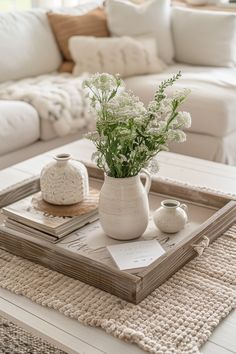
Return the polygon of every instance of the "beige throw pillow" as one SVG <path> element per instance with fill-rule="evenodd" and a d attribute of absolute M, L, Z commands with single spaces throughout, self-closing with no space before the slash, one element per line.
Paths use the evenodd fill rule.
<path fill-rule="evenodd" d="M 84 15 L 77 15 L 52 13 L 48 13 L 48 19 L 53 31 L 57 41 L 59 47 L 64 57 L 67 61 L 71 61 L 71 57 L 68 46 L 68 42 L 70 37 L 78 35 L 86 36 L 105 37 L 109 36 L 109 32 L 107 26 L 106 16 L 104 10 L 100 8 L 91 11 Z"/>
<path fill-rule="evenodd" d="M 72 73 L 73 71 L 74 66 L 74 62 L 72 61 L 64 61 L 61 65 L 58 71 L 61 73 Z"/>
<path fill-rule="evenodd" d="M 101 38 L 77 36 L 78 37 L 72 37 L 69 41 L 69 47 L 75 66 L 73 72 L 74 75 L 79 75 L 85 72 L 91 73 L 102 72 L 107 72 L 111 74 L 119 74 L 123 77 L 127 77 L 135 75 L 158 73 L 164 70 L 165 66 L 161 60 L 157 57 L 156 39 L 144 37 L 138 38 L 125 37 L 111 38 Z"/>

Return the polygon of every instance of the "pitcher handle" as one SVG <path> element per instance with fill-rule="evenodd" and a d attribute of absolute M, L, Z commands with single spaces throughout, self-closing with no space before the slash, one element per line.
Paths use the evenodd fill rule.
<path fill-rule="evenodd" d="M 146 179 L 144 187 L 147 194 L 149 193 L 151 185 L 151 176 L 149 172 L 145 169 L 141 169 L 141 174 L 145 175 L 145 179 Z"/>
<path fill-rule="evenodd" d="M 188 210 L 188 206 L 185 204 L 181 204 L 180 207 L 181 208 L 184 210 L 187 216 L 187 223 L 189 219 Z"/>

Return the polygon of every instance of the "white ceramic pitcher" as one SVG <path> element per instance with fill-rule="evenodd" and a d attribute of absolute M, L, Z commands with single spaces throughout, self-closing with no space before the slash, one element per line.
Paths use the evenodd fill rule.
<path fill-rule="evenodd" d="M 151 184 L 151 179 L 150 175 L 145 169 L 140 172 L 146 176 L 145 187 L 142 183 L 139 175 L 127 178 L 115 178 L 105 175 L 105 180 L 100 193 L 99 204 L 99 214 L 101 225 L 105 233 L 112 238 L 120 240 L 128 240 L 138 238 L 143 234 L 147 227 L 149 219 L 149 209 L 148 194 Z"/>

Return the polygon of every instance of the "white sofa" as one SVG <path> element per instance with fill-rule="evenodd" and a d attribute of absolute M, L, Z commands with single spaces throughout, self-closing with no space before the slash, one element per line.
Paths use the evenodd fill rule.
<path fill-rule="evenodd" d="M 191 88 L 192 94 L 186 102 L 184 108 L 192 113 L 193 125 L 189 130 L 186 143 L 171 146 L 171 150 L 176 152 L 201 158 L 236 165 L 236 93 L 234 88 L 236 73 L 235 67 L 230 68 L 189 65 L 181 63 L 175 63 L 168 66 L 166 70 L 160 74 L 132 77 L 125 79 L 126 85 L 146 103 L 150 100 L 158 84 L 164 79 L 180 70 L 184 73 L 177 86 Z M 35 10 L 26 12 L 0 14 L 0 85 L 9 80 L 20 80 L 27 77 L 56 72 L 62 60 L 60 53 L 49 25 L 45 11 Z M 2 101 L 0 103 L 0 169 L 60 145 L 79 138 L 83 135 L 84 131 L 79 131 L 64 137 L 57 138 L 51 123 L 40 118 L 35 108 L 26 102 L 18 101 Z"/>

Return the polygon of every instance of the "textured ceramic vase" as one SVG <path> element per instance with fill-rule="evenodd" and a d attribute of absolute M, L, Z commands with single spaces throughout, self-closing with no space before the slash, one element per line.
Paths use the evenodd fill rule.
<path fill-rule="evenodd" d="M 120 240 L 128 240 L 138 238 L 143 234 L 147 227 L 149 219 L 149 209 L 148 194 L 151 183 L 151 177 L 147 171 L 143 171 L 146 177 L 146 182 L 144 187 L 142 183 L 139 175 L 127 178 L 115 178 L 105 175 L 105 180 L 100 193 L 99 202 L 99 214 L 101 226 L 106 234 L 112 238 Z"/>
<path fill-rule="evenodd" d="M 40 186 L 42 194 L 43 199 L 47 202 L 52 204 L 61 205 L 69 205 L 74 204 L 80 202 L 88 195 L 89 191 L 89 187 L 87 170 L 85 166 L 81 163 L 72 159 L 70 154 L 59 154 L 54 157 L 54 161 L 51 162 L 44 167 L 41 172 L 40 181 Z"/>
<path fill-rule="evenodd" d="M 162 232 L 171 233 L 175 233 L 183 229 L 188 220 L 188 217 L 186 212 L 187 210 L 187 206 L 175 200 L 165 200 L 161 202 L 161 207 L 156 210 L 153 215 L 153 219 L 155 224 Z"/>

